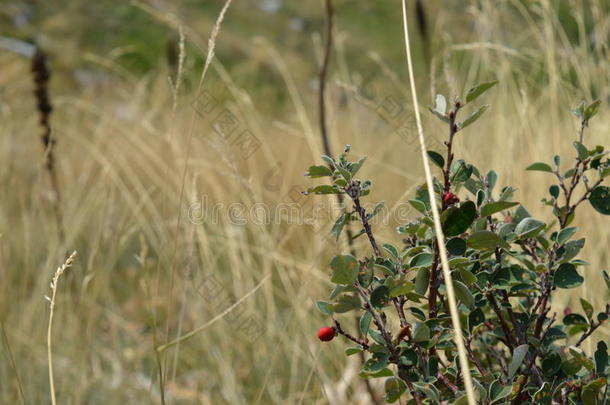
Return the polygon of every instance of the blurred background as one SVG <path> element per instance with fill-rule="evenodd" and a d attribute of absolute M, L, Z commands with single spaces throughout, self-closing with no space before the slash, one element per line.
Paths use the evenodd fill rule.
<path fill-rule="evenodd" d="M 370 404 L 358 375 L 358 358 L 344 356 L 342 342 L 320 345 L 314 334 L 327 321 L 314 306 L 330 292 L 327 263 L 334 254 L 346 250 L 345 241 L 328 237 L 336 211 L 331 198 L 299 194 L 313 184 L 302 173 L 323 153 L 318 122 L 318 72 L 324 50 L 324 1 L 236 0 L 230 4 L 215 41 L 215 58 L 201 81 L 212 29 L 226 2 L 214 0 L 95 0 L 3 0 L 0 16 L 0 403 L 50 404 L 46 350 L 49 280 L 70 252 L 78 250 L 76 262 L 59 284 L 53 336 L 54 368 L 58 401 L 63 404 L 287 404 Z M 454 97 L 480 81 L 500 80 L 484 98 L 491 106 L 483 118 L 457 138 L 457 155 L 483 170 L 496 169 L 501 184 L 517 187 L 516 197 L 535 217 L 550 220 L 550 211 L 539 201 L 546 196 L 551 176 L 523 170 L 534 161 L 549 161 L 553 155 L 572 156 L 578 123 L 570 111 L 581 99 L 604 101 L 585 138 L 587 146 L 608 142 L 610 87 L 610 2 L 606 0 L 428 0 L 423 2 L 424 20 L 409 0 L 409 16 L 420 105 L 431 105 L 436 92 Z M 374 181 L 368 205 L 385 199 L 388 215 L 374 228 L 382 241 L 401 241 L 393 229 L 416 214 L 404 206 L 423 179 L 407 82 L 400 1 L 335 0 L 335 27 L 327 90 L 329 133 L 334 153 L 351 143 L 353 155 L 369 156 L 362 175 Z M 599 306 L 609 300 L 599 272 L 610 263 L 608 222 L 584 205 L 575 221 L 587 241 L 581 257 L 588 261 L 586 284 L 559 297 L 579 309 L 578 296 Z M 47 91 L 50 102 L 55 182 L 48 173 L 31 64 L 35 44 L 44 51 L 50 74 Z M 423 115 L 429 148 L 439 150 L 445 131 L 431 116 Z M 190 339 L 157 355 L 154 348 L 219 317 Z"/>

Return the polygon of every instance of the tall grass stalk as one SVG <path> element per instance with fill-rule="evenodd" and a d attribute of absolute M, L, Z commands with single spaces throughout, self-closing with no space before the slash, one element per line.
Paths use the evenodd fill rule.
<path fill-rule="evenodd" d="M 50 284 L 51 290 L 51 297 L 44 296 L 50 303 L 49 319 L 47 333 L 47 351 L 48 363 L 49 379 L 51 398 L 52 405 L 56 405 L 56 398 L 53 373 L 52 356 L 52 326 L 57 288 L 59 280 L 66 270 L 71 267 L 77 253 L 75 250 L 60 267 L 58 267 Z"/>
<path fill-rule="evenodd" d="M 439 210 L 437 206 L 430 166 L 420 114 L 413 70 L 408 27 L 408 20 L 406 10 L 406 0 L 402 0 L 402 9 L 405 47 L 410 85 L 420 145 L 430 203 L 432 213 L 433 213 L 435 232 L 437 240 L 445 283 L 451 318 L 454 330 L 454 338 L 458 351 L 461 369 L 463 377 L 469 405 L 476 405 L 472 380 L 466 350 L 463 339 L 456 299 L 445 245 L 444 236 L 440 220 Z"/>

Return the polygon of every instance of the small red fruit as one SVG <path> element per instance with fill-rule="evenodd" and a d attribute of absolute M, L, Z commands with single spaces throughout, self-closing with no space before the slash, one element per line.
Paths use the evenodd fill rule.
<path fill-rule="evenodd" d="M 444 192 L 442 196 L 444 204 L 448 206 L 455 204 L 459 202 L 459 197 L 451 192 Z"/>
<path fill-rule="evenodd" d="M 325 342 L 330 341 L 335 337 L 336 333 L 334 328 L 328 327 L 326 326 L 319 329 L 317 335 L 320 340 Z"/>

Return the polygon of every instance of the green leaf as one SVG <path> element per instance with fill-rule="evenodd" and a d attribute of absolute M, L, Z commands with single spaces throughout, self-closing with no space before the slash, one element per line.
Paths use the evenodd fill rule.
<path fill-rule="evenodd" d="M 575 257 L 580 251 L 584 247 L 585 239 L 581 237 L 581 239 L 569 241 L 563 245 L 563 253 L 561 256 L 561 260 L 566 261 L 571 259 Z"/>
<path fill-rule="evenodd" d="M 515 348 L 513 352 L 513 356 L 509 365 L 508 372 L 508 380 L 512 379 L 516 372 L 517 372 L 529 350 L 529 345 L 525 344 L 519 346 Z"/>
<path fill-rule="evenodd" d="M 506 397 L 510 394 L 512 390 L 512 386 L 508 385 L 506 386 L 502 385 L 501 380 L 496 380 L 492 382 L 492 383 L 489 389 L 489 397 L 492 402 L 497 401 Z"/>
<path fill-rule="evenodd" d="M 539 171 L 548 172 L 552 173 L 553 171 L 550 165 L 547 164 L 542 162 L 539 162 L 532 164 L 526 168 L 526 170 L 533 171 Z"/>
<path fill-rule="evenodd" d="M 332 306 L 328 303 L 323 301 L 317 301 L 316 304 L 317 309 L 323 314 L 329 316 L 333 314 Z"/>
<path fill-rule="evenodd" d="M 402 379 L 395 377 L 390 377 L 385 382 L 385 390 L 386 396 L 385 398 L 388 403 L 394 403 L 403 395 L 407 388 L 406 383 Z"/>
<path fill-rule="evenodd" d="M 331 230 L 330 234 L 336 237 L 334 239 L 338 241 L 340 235 L 345 225 L 350 217 L 350 213 L 342 213 L 336 221 Z"/>
<path fill-rule="evenodd" d="M 575 227 L 569 227 L 561 230 L 557 235 L 556 240 L 559 245 L 563 244 L 572 237 L 577 230 L 577 228 Z"/>
<path fill-rule="evenodd" d="M 574 265 L 570 263 L 562 263 L 556 271 L 554 275 L 554 285 L 557 287 L 566 289 L 575 288 L 579 286 L 584 282 L 584 278 L 578 274 Z"/>
<path fill-rule="evenodd" d="M 370 312 L 365 312 L 361 317 L 359 321 L 359 328 L 361 333 L 364 339 L 368 334 L 368 333 L 372 319 L 372 316 Z"/>
<path fill-rule="evenodd" d="M 333 168 L 336 168 L 336 163 L 334 159 L 330 157 L 325 155 L 321 155 L 322 160 L 324 160 L 327 164 Z"/>
<path fill-rule="evenodd" d="M 483 105 L 473 113 L 465 120 L 461 123 L 459 125 L 460 130 L 465 128 L 473 123 L 480 118 L 485 111 L 489 108 L 489 105 Z"/>
<path fill-rule="evenodd" d="M 499 246 L 507 248 L 508 246 L 506 242 L 495 233 L 487 230 L 473 232 L 468 239 L 467 243 L 469 247 L 479 250 L 492 250 Z"/>
<path fill-rule="evenodd" d="M 461 159 L 454 162 L 451 166 L 451 174 L 450 179 L 452 183 L 461 183 L 467 181 L 471 176 L 474 170 L 473 166 L 468 164 Z"/>
<path fill-rule="evenodd" d="M 413 329 L 412 335 L 413 341 L 417 342 L 421 342 L 428 341 L 430 338 L 430 330 L 428 326 L 424 323 L 422 322 L 415 322 Z"/>
<path fill-rule="evenodd" d="M 593 208 L 599 212 L 605 215 L 610 215 L 610 187 L 604 186 L 597 186 L 591 193 L 589 197 L 589 201 Z"/>
<path fill-rule="evenodd" d="M 573 144 L 578 154 L 578 158 L 582 161 L 583 161 L 589 157 L 589 153 L 588 149 L 581 143 L 576 141 Z"/>
<path fill-rule="evenodd" d="M 355 347 L 350 347 L 346 349 L 345 350 L 345 355 L 348 356 L 359 353 L 363 351 L 363 347 L 361 346 L 353 346 Z"/>
<path fill-rule="evenodd" d="M 387 243 L 382 245 L 382 248 L 388 252 L 393 258 L 397 259 L 399 258 L 399 254 L 397 249 L 394 245 Z"/>
<path fill-rule="evenodd" d="M 469 90 L 466 96 L 466 103 L 469 103 L 473 101 L 488 90 L 498 83 L 498 81 L 491 81 L 489 82 L 481 83 L 470 89 Z"/>
<path fill-rule="evenodd" d="M 600 100 L 597 100 L 593 102 L 585 109 L 584 114 L 584 120 L 589 121 L 593 116 L 597 114 L 599 106 L 600 106 L 601 102 Z"/>
<path fill-rule="evenodd" d="M 427 268 L 421 268 L 417 273 L 415 281 L 415 290 L 418 294 L 423 295 L 425 294 L 428 288 L 430 274 L 430 270 Z"/>
<path fill-rule="evenodd" d="M 409 263 L 410 268 L 411 267 L 426 267 L 431 265 L 433 260 L 433 255 L 429 253 L 425 252 L 422 253 L 418 254 L 411 259 Z"/>
<path fill-rule="evenodd" d="M 566 315 L 563 319 L 563 323 L 566 325 L 581 325 L 585 326 L 588 325 L 586 318 L 579 314 L 573 313 Z"/>
<path fill-rule="evenodd" d="M 561 367 L 561 358 L 557 353 L 553 353 L 544 358 L 541 364 L 543 373 L 548 376 L 551 376 L 557 372 Z"/>
<path fill-rule="evenodd" d="M 341 167 L 337 167 L 337 169 L 338 171 L 345 180 L 345 181 L 349 183 L 350 182 L 352 177 L 351 172 Z"/>
<path fill-rule="evenodd" d="M 474 306 L 474 298 L 472 294 L 467 286 L 461 282 L 457 280 L 453 280 L 453 284 L 455 292 L 456 298 L 463 304 L 471 310 Z"/>
<path fill-rule="evenodd" d="M 470 312 L 470 313 L 468 317 L 468 322 L 470 330 L 471 331 L 476 326 L 485 322 L 485 317 L 484 313 L 481 308 L 477 308 Z"/>
<path fill-rule="evenodd" d="M 603 373 L 609 363 L 608 358 L 607 346 L 605 342 L 599 341 L 597 345 L 597 349 L 594 354 L 595 361 L 596 367 L 596 373 Z"/>
<path fill-rule="evenodd" d="M 362 371 L 359 374 L 360 377 L 365 378 L 373 378 L 390 377 L 394 375 L 394 373 L 387 367 L 377 372 L 369 373 Z"/>
<path fill-rule="evenodd" d="M 574 357 L 573 357 L 566 360 L 562 361 L 561 366 L 562 371 L 568 376 L 574 375 L 580 371 L 582 367 L 582 365 L 578 358 Z"/>
<path fill-rule="evenodd" d="M 452 255 L 456 256 L 460 256 L 462 255 L 466 252 L 467 244 L 465 240 L 457 237 L 450 239 L 446 242 L 446 247 L 448 252 Z"/>
<path fill-rule="evenodd" d="M 389 363 L 388 359 L 389 355 L 383 352 L 378 352 L 373 355 L 373 357 L 367 360 L 363 365 L 362 370 L 366 372 L 373 373 L 383 370 Z"/>
<path fill-rule="evenodd" d="M 460 277 L 461 281 L 463 281 L 466 285 L 471 286 L 478 281 L 477 277 L 471 272 L 464 268 L 461 268 L 457 270 L 457 271 Z"/>
<path fill-rule="evenodd" d="M 475 203 L 471 201 L 466 201 L 459 206 L 461 207 L 453 207 L 445 211 L 442 216 L 443 226 L 443 230 L 446 237 L 456 236 L 466 231 L 470 226 L 476 217 L 477 213 Z"/>
<path fill-rule="evenodd" d="M 391 289 L 389 294 L 390 298 L 392 298 L 404 295 L 414 290 L 415 288 L 415 284 L 406 280 L 399 285 Z"/>
<path fill-rule="evenodd" d="M 569 350 L 570 354 L 579 360 L 580 364 L 590 371 L 594 370 L 595 366 L 595 364 L 591 360 L 582 350 L 582 349 L 574 347 L 569 347 Z"/>
<path fill-rule="evenodd" d="M 582 389 L 582 400 L 584 405 L 599 405 L 598 396 L 607 383 L 607 379 L 603 376 L 592 381 L 585 385 Z"/>
<path fill-rule="evenodd" d="M 580 300 L 581 306 L 586 315 L 589 320 L 592 320 L 594 309 L 593 307 L 588 301 L 581 297 Z"/>
<path fill-rule="evenodd" d="M 519 239 L 523 239 L 535 237 L 544 227 L 546 225 L 542 222 L 534 219 L 535 218 L 528 217 L 519 222 L 515 229 L 515 233 Z"/>
<path fill-rule="evenodd" d="M 336 284 L 349 285 L 354 283 L 358 275 L 359 265 L 357 259 L 350 255 L 334 256 L 330 264 L 332 271 L 331 283 L 332 282 Z"/>
<path fill-rule="evenodd" d="M 315 187 L 307 189 L 307 193 L 324 194 L 340 194 L 341 192 L 339 189 L 333 186 L 329 185 L 320 185 Z"/>
<path fill-rule="evenodd" d="M 378 287 L 373 290 L 370 297 L 371 305 L 376 308 L 380 309 L 384 307 L 388 304 L 389 300 L 389 293 L 390 291 L 388 287 L 384 285 Z"/>
<path fill-rule="evenodd" d="M 492 202 L 485 204 L 481 207 L 481 216 L 486 217 L 502 211 L 509 208 L 519 205 L 519 202 L 497 201 L 499 202 Z"/>
<path fill-rule="evenodd" d="M 549 189 L 549 194 L 550 192 L 551 196 L 557 199 L 558 198 L 560 193 L 560 189 L 559 186 L 555 185 L 551 185 Z"/>
<path fill-rule="evenodd" d="M 442 169 L 443 167 L 444 169 L 445 161 L 442 155 L 434 151 L 427 151 L 428 156 L 436 165 Z"/>
<path fill-rule="evenodd" d="M 337 313 L 343 313 L 358 309 L 361 307 L 361 302 L 359 297 L 354 295 L 343 295 L 338 298 L 336 303 L 332 305 L 332 310 Z"/>
<path fill-rule="evenodd" d="M 327 166 L 315 165 L 314 166 L 310 166 L 308 170 L 304 175 L 312 178 L 316 178 L 328 176 L 332 176 L 332 172 Z"/>
<path fill-rule="evenodd" d="M 426 208 L 426 204 L 423 202 L 419 200 L 417 200 L 411 199 L 413 200 L 409 200 L 410 205 L 418 211 L 423 214 L 425 214 L 427 210 Z"/>
<path fill-rule="evenodd" d="M 356 162 L 350 164 L 349 169 L 350 172 L 352 176 L 355 176 L 356 174 L 360 169 L 365 161 L 367 157 L 365 156 L 364 156 L 361 158 Z"/>
<path fill-rule="evenodd" d="M 429 199 L 429 195 L 426 184 L 423 184 L 418 187 L 416 191 L 415 199 L 419 201 L 423 202 L 428 210 L 431 208 Z"/>
<path fill-rule="evenodd" d="M 496 172 L 492 170 L 490 171 L 489 171 L 486 177 L 486 179 L 490 192 L 494 188 L 497 182 L 498 176 Z"/>

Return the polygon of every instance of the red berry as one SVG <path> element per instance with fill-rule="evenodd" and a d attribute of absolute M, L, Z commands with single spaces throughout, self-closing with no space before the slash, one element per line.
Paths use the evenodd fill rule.
<path fill-rule="evenodd" d="M 328 327 L 326 326 L 319 329 L 317 335 L 320 340 L 325 342 L 330 341 L 335 337 L 336 333 L 334 328 Z"/>
<path fill-rule="evenodd" d="M 459 202 L 460 201 L 458 196 L 457 196 L 451 192 L 444 192 L 442 196 L 444 204 L 447 206 L 455 204 Z"/>

